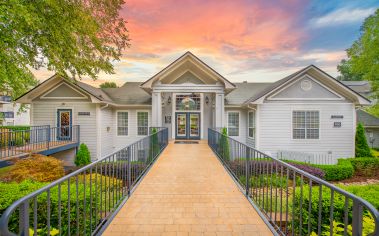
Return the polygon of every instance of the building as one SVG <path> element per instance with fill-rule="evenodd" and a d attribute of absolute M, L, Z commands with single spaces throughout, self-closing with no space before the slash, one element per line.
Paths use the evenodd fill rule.
<path fill-rule="evenodd" d="M 12 102 L 12 100 L 10 96 L 0 96 L 0 111 L 1 115 L 3 118 L 2 124 L 0 124 L 1 125 L 29 125 L 30 123 L 30 116 L 29 109 L 26 108 L 24 111 L 20 112 L 20 104 Z"/>
<path fill-rule="evenodd" d="M 274 83 L 232 83 L 191 53 L 187 52 L 145 82 L 128 82 L 118 88 L 99 89 L 78 81 L 72 82 L 59 75 L 55 75 L 20 97 L 17 102 L 31 105 L 31 124 L 57 126 L 80 125 L 80 140 L 88 145 L 94 160 L 123 147 L 147 135 L 150 127 L 168 127 L 170 139 L 207 139 L 208 128 L 216 128 L 227 127 L 228 135 L 233 138 L 274 156 L 280 151 L 295 151 L 319 154 L 327 154 L 336 158 L 354 156 L 354 140 L 356 124 L 356 107 L 370 104 L 369 100 L 315 66 L 311 65 Z M 62 156 L 71 156 L 73 150 L 63 152 Z"/>

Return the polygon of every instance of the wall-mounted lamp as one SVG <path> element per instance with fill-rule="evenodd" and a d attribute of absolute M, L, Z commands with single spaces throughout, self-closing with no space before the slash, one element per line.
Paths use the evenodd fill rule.
<path fill-rule="evenodd" d="M 167 101 L 169 105 L 170 103 L 171 105 L 171 96 L 169 96 Z"/>
<path fill-rule="evenodd" d="M 207 95 L 205 98 L 205 102 L 208 106 L 209 102 L 209 97 Z"/>

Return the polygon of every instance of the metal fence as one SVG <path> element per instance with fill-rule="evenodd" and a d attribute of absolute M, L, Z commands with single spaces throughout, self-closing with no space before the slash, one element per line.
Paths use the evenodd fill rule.
<path fill-rule="evenodd" d="M 280 150 L 277 154 L 277 158 L 281 160 L 287 160 L 298 161 L 312 164 L 329 165 L 333 165 L 338 163 L 338 158 L 334 157 L 331 153 L 326 152 L 314 153 L 309 153 L 297 151 Z"/>
<path fill-rule="evenodd" d="M 368 202 L 325 181 L 275 158 L 269 156 L 257 150 L 220 133 L 210 128 L 208 134 L 208 144 L 244 191 L 246 195 L 270 227 L 279 235 L 375 235 L 379 235 L 379 212 Z M 231 155 L 240 158 L 230 159 Z"/>
<path fill-rule="evenodd" d="M 16 201 L 3 213 L 0 219 L 0 234 L 4 236 L 15 235 L 96 235 L 106 224 L 110 217 L 114 216 L 116 210 L 132 193 L 137 183 L 167 145 L 168 141 L 168 129 L 162 129 L 120 150 L 86 166 Z"/>
<path fill-rule="evenodd" d="M 63 126 L 59 127 L 41 126 L 32 126 L 27 129 L 23 129 L 15 130 L 4 128 L 0 128 L 0 160 L 5 158 L 12 157 L 17 157 L 26 155 L 31 152 L 47 150 L 57 147 L 72 143 L 79 143 L 80 139 L 80 128 L 77 124 L 73 126 Z"/>

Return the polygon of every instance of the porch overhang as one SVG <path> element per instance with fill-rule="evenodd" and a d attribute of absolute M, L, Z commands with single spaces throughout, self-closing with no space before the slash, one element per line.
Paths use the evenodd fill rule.
<path fill-rule="evenodd" d="M 178 88 L 175 84 L 175 80 L 185 73 L 190 72 L 198 77 L 202 84 L 196 84 L 195 87 L 193 83 L 183 87 L 190 87 L 192 88 L 197 87 L 201 90 L 205 88 L 209 88 L 213 89 L 222 87 L 224 93 L 228 93 L 237 87 L 236 86 L 190 52 L 187 52 L 148 80 L 141 84 L 140 87 L 150 94 L 152 93 L 154 89 L 159 88 L 163 85 L 169 89 L 173 89 Z"/>

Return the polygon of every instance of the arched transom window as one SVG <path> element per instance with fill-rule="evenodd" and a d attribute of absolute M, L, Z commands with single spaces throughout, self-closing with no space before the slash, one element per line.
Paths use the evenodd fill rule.
<path fill-rule="evenodd" d="M 181 111 L 199 111 L 200 109 L 200 94 L 194 93 L 190 94 L 182 94 L 176 95 L 176 110 Z"/>

